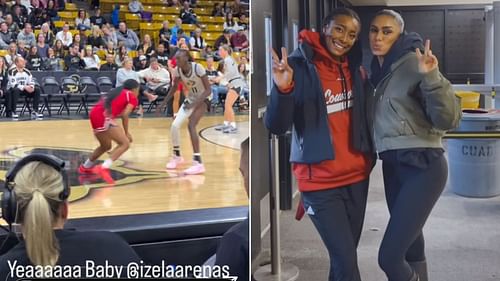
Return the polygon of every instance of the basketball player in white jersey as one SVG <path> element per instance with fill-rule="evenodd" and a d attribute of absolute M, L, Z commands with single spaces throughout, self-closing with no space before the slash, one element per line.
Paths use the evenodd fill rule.
<path fill-rule="evenodd" d="M 244 88 L 248 87 L 246 83 L 240 73 L 238 69 L 238 65 L 231 56 L 231 49 L 228 45 L 223 45 L 219 47 L 219 55 L 223 58 L 224 66 L 223 71 L 224 77 L 228 82 L 228 92 L 225 101 L 224 124 L 215 128 L 217 130 L 223 131 L 225 133 L 236 133 L 237 131 L 233 106 L 240 96 Z"/>
<path fill-rule="evenodd" d="M 166 166 L 167 169 L 175 169 L 185 161 L 181 156 L 180 151 L 180 129 L 183 123 L 189 119 L 188 127 L 193 148 L 194 153 L 193 160 L 193 165 L 184 171 L 185 174 L 191 175 L 204 173 L 205 169 L 201 159 L 198 136 L 196 126 L 207 109 L 209 102 L 208 98 L 211 94 L 211 87 L 205 70 L 203 66 L 194 62 L 188 50 L 178 49 L 175 55 L 177 66 L 174 72 L 175 77 L 174 84 L 170 89 L 169 93 L 162 103 L 157 109 L 157 114 L 162 110 L 178 88 L 178 84 L 182 81 L 188 89 L 188 94 L 172 124 L 171 128 L 173 151 L 173 156 Z"/>

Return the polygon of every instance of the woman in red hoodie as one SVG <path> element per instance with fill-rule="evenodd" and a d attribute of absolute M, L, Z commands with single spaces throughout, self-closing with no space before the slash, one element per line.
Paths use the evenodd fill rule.
<path fill-rule="evenodd" d="M 372 145 L 365 112 L 365 94 L 367 90 L 366 73 L 361 67 L 361 49 L 357 41 L 361 25 L 358 15 L 350 9 L 337 9 L 325 18 L 321 33 L 306 31 L 300 33 L 301 45 L 287 58 L 287 50 L 282 47 L 282 60 L 273 50 L 273 74 L 275 85 L 272 90 L 266 113 L 266 125 L 273 134 L 283 134 L 292 126 L 292 137 L 291 160 L 295 177 L 297 178 L 305 210 L 318 231 L 329 253 L 330 259 L 330 281 L 360 281 L 360 275 L 358 267 L 356 250 L 363 225 L 368 189 L 369 174 L 374 162 Z"/>

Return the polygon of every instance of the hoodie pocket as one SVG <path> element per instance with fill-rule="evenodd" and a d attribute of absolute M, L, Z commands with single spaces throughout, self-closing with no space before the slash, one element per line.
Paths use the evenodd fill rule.
<path fill-rule="evenodd" d="M 397 108 L 392 100 L 393 99 L 388 98 L 387 101 L 387 106 L 389 113 L 390 117 L 389 115 L 390 120 L 389 124 L 393 125 L 394 127 L 395 132 L 392 132 L 393 134 L 395 133 L 396 136 L 400 136 L 415 135 L 415 131 L 410 124 L 407 118 L 405 118 L 401 112 L 397 110 Z"/>

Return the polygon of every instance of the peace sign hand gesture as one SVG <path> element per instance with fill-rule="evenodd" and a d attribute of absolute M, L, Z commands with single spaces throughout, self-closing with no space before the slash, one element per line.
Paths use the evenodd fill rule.
<path fill-rule="evenodd" d="M 418 64 L 419 72 L 425 74 L 430 72 L 438 67 L 438 61 L 436 57 L 435 57 L 430 49 L 430 40 L 426 40 L 425 45 L 424 54 L 421 53 L 420 49 L 416 48 L 416 53 L 418 60 Z"/>
<path fill-rule="evenodd" d="M 273 63 L 272 69 L 273 75 L 273 80 L 280 90 L 283 90 L 288 88 L 291 86 L 293 78 L 293 70 L 288 64 L 287 58 L 288 56 L 286 48 L 282 47 L 281 50 L 282 55 L 282 59 L 280 61 L 276 52 L 271 48 Z"/>

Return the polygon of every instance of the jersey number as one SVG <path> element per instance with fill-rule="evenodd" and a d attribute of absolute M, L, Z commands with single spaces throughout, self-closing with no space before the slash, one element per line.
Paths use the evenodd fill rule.
<path fill-rule="evenodd" d="M 197 88 L 196 87 L 192 87 L 191 89 L 194 94 L 197 94 L 198 92 Z"/>

